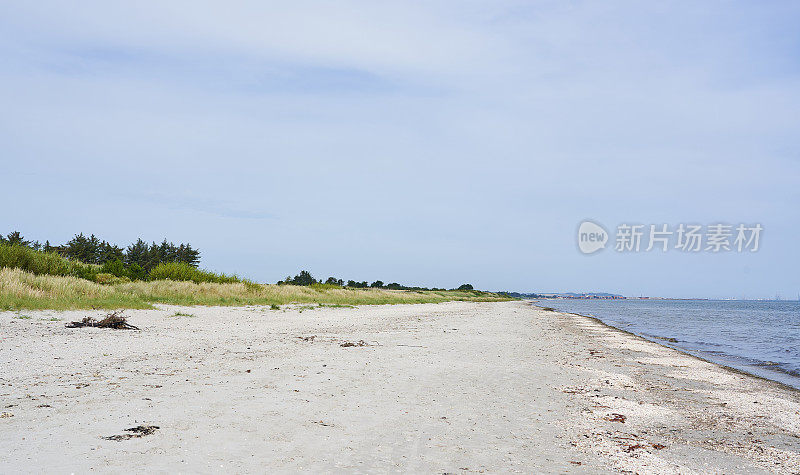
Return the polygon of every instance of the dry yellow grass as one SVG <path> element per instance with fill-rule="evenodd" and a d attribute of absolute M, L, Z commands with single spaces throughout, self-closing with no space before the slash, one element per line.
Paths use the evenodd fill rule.
<path fill-rule="evenodd" d="M 457 300 L 492 301 L 505 299 L 495 294 L 476 291 L 412 291 L 377 289 L 362 289 L 311 287 L 287 285 L 257 285 L 245 283 L 198 283 L 166 280 L 129 282 L 111 285 L 102 285 L 74 277 L 43 275 L 35 275 L 18 269 L 0 268 L 0 309 L 56 309 L 99 308 L 149 308 L 153 302 L 183 305 L 277 305 L 291 303 L 316 303 L 336 305 L 391 304 L 408 303 L 430 303 Z"/>

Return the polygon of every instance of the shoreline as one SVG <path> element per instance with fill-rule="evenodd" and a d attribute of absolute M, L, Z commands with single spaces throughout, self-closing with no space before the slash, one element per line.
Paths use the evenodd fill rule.
<path fill-rule="evenodd" d="M 589 319 L 606 327 L 611 330 L 621 332 L 627 335 L 673 350 L 682 354 L 719 367 L 737 374 L 746 376 L 756 378 L 765 382 L 777 385 L 783 389 L 795 392 L 800 396 L 800 388 L 772 379 L 737 368 L 693 353 L 687 350 L 678 347 L 672 346 L 664 342 L 651 339 L 633 332 L 616 327 L 603 321 L 598 317 L 571 312 L 563 312 L 555 309 L 555 313 L 560 313 L 567 314 Z M 538 305 L 534 305 L 541 309 L 546 308 Z M 694 301 L 700 299 L 690 299 Z"/>
<path fill-rule="evenodd" d="M 605 322 L 602 318 L 593 315 L 553 309 L 558 312 L 568 313 L 592 319 L 613 329 L 628 333 L 635 336 L 682 353 L 737 372 L 776 383 L 782 386 L 800 392 L 800 373 L 789 369 L 782 368 L 779 363 L 772 362 L 768 360 L 762 360 L 751 357 L 721 352 L 715 353 L 708 350 L 684 348 L 680 344 L 683 340 L 676 340 L 667 336 L 661 336 L 654 334 L 638 333 L 618 327 L 613 324 Z M 683 299 L 681 300 L 729 302 L 733 300 L 697 299 Z M 546 303 L 551 299 L 528 299 L 528 301 Z M 552 308 L 545 305 L 536 305 L 542 308 Z M 664 300 L 678 300 L 676 299 L 660 299 Z"/>
<path fill-rule="evenodd" d="M 67 329 L 63 323 L 101 311 L 31 312 L 31 320 L 14 319 L 12 313 L 0 311 L 0 365 L 8 369 L 0 378 L 0 423 L 0 471 L 115 471 L 134 465 L 152 471 L 334 471 L 471 473 L 476 472 L 675 472 L 790 473 L 800 465 L 800 394 L 777 383 L 737 372 L 582 315 L 544 311 L 528 301 L 460 302 L 339 308 L 292 305 L 273 312 L 267 307 L 184 307 L 160 304 L 156 310 L 131 310 L 128 321 L 143 330 Z M 138 426 L 158 426 L 145 435 L 125 431 Z"/>

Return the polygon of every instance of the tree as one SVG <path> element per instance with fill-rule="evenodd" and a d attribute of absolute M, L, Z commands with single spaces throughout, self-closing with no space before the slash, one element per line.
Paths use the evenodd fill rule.
<path fill-rule="evenodd" d="M 177 261 L 186 263 L 194 267 L 197 267 L 199 263 L 199 256 L 200 252 L 187 243 L 188 244 L 180 244 L 177 249 L 176 253 L 176 257 Z"/>
<path fill-rule="evenodd" d="M 25 240 L 19 231 L 13 231 L 6 236 L 3 240 L 6 244 L 26 246 L 26 247 L 30 246 L 31 242 L 27 240 Z"/>
<path fill-rule="evenodd" d="M 107 262 L 115 261 L 119 261 L 121 262 L 124 258 L 124 254 L 123 249 L 115 245 L 113 245 L 103 240 L 99 247 L 97 255 L 97 264 L 103 264 Z"/>
<path fill-rule="evenodd" d="M 365 288 L 369 287 L 369 286 L 368 282 L 364 281 L 360 282 L 357 282 L 353 280 L 349 280 L 346 285 L 347 287 L 356 288 Z"/>
<path fill-rule="evenodd" d="M 473 286 L 470 284 L 461 284 L 463 285 L 459 286 L 457 290 L 465 291 L 469 291 L 474 290 Z"/>
<path fill-rule="evenodd" d="M 148 255 L 148 244 L 140 238 L 134 243 L 127 247 L 124 261 L 126 265 L 131 266 L 135 264 L 143 268 L 146 263 Z"/>
<path fill-rule="evenodd" d="M 325 282 L 325 284 L 343 286 L 344 284 L 343 280 L 330 276 Z"/>
<path fill-rule="evenodd" d="M 371 284 L 370 287 L 375 288 L 382 288 L 384 285 L 383 281 L 377 280 Z"/>
<path fill-rule="evenodd" d="M 304 270 L 297 275 L 292 279 L 291 283 L 295 285 L 301 285 L 305 286 L 313 284 L 317 282 L 309 272 Z"/>
<path fill-rule="evenodd" d="M 63 254 L 70 259 L 81 261 L 87 263 L 96 263 L 96 258 L 99 245 L 99 241 L 93 234 L 88 238 L 81 234 L 75 236 L 65 245 Z"/>

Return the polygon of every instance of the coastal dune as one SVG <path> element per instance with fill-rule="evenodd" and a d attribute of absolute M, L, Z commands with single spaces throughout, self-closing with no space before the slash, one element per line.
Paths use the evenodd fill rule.
<path fill-rule="evenodd" d="M 578 315 L 547 311 L 523 301 L 346 307 L 289 305 L 273 311 L 268 307 L 183 307 L 160 305 L 154 310 L 127 310 L 128 321 L 141 331 L 64 327 L 66 323 L 101 311 L 33 311 L 0 313 L 0 472 L 157 471 L 306 471 L 466 473 L 475 472 L 655 472 L 796 473 L 800 468 L 800 392 L 700 360 Z"/>

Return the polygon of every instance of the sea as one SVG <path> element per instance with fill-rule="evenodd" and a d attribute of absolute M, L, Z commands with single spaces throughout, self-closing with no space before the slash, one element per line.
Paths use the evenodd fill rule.
<path fill-rule="evenodd" d="M 600 299 L 548 299 L 536 301 L 538 305 L 554 308 L 561 311 L 596 317 L 606 324 L 638 335 L 661 344 L 679 349 L 696 356 L 800 389 L 800 301 L 687 300 L 637 299 L 604 300 Z"/>

